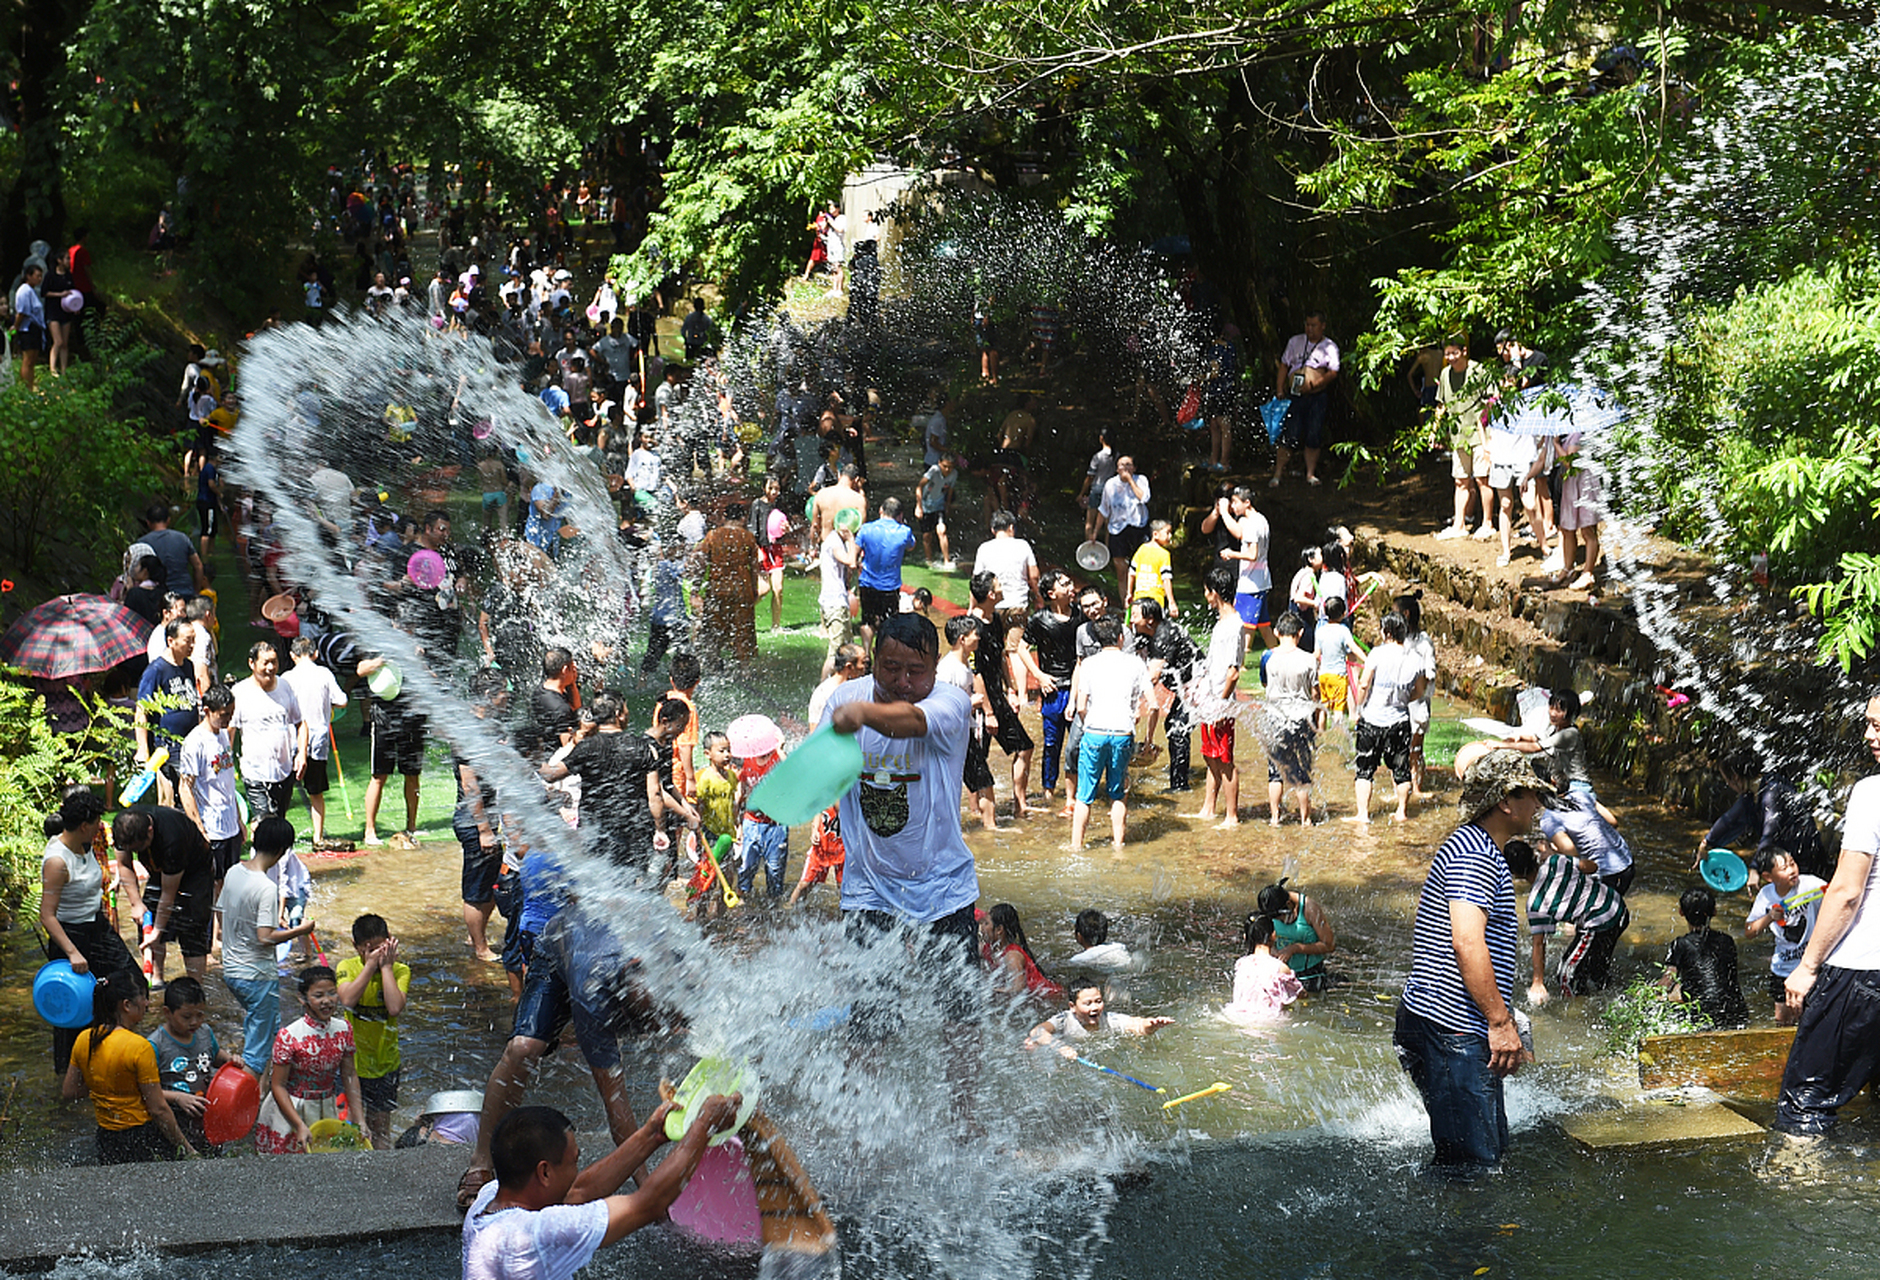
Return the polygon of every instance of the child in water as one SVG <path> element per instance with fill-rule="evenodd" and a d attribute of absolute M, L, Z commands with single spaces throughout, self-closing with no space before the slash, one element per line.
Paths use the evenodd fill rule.
<path fill-rule="evenodd" d="M 1107 1012 L 1105 987 L 1099 978 L 1079 976 L 1065 984 L 1071 1007 L 1034 1026 L 1023 1045 L 1027 1051 L 1050 1044 L 1064 1058 L 1077 1058 L 1077 1042 L 1113 1034 L 1147 1036 L 1175 1023 L 1170 1017 L 1141 1017 Z"/>
<path fill-rule="evenodd" d="M 991 908 L 980 922 L 981 950 L 988 966 L 994 972 L 994 988 L 1007 997 L 1028 994 L 1054 1000 L 1064 995 L 1064 988 L 1043 973 L 1032 952 L 1016 909 L 1010 903 L 1000 903 Z"/>
<path fill-rule="evenodd" d="M 1714 1027 L 1725 1028 L 1746 1026 L 1749 1012 L 1738 981 L 1736 947 L 1728 935 L 1709 928 L 1716 911 L 1714 893 L 1707 887 L 1700 886 L 1687 889 L 1680 898 L 1679 911 L 1691 930 L 1671 943 L 1660 984 L 1673 992 L 1674 1003 L 1694 999 Z"/>
<path fill-rule="evenodd" d="M 1283 1020 L 1286 1006 L 1298 998 L 1304 988 L 1287 963 L 1279 959 L 1274 949 L 1275 928 L 1272 916 L 1257 913 L 1247 916 L 1244 932 L 1245 953 L 1236 963 L 1233 973 L 1234 980 L 1233 999 L 1223 1010 L 1223 1016 L 1241 1026 L 1258 1026 Z"/>
<path fill-rule="evenodd" d="M 306 1151 L 312 1121 L 337 1117 L 337 1099 L 342 1092 L 354 1118 L 366 1116 L 354 1063 L 354 1042 L 349 1024 L 338 1016 L 341 1003 L 335 972 L 329 966 L 315 965 L 302 970 L 298 984 L 305 1015 L 276 1034 L 270 1069 L 255 1132 L 257 1153 L 280 1154 Z"/>

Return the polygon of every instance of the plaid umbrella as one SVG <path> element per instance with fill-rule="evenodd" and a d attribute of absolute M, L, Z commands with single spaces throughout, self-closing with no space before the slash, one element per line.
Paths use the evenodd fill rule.
<path fill-rule="evenodd" d="M 145 651 L 152 625 L 136 612 L 101 595 L 66 595 L 46 601 L 25 614 L 0 639 L 0 664 L 17 667 L 34 676 L 56 679 L 105 671 Z"/>

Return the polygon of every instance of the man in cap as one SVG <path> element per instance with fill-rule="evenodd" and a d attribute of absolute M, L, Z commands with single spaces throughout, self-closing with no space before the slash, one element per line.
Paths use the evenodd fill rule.
<path fill-rule="evenodd" d="M 1412 968 L 1397 1012 L 1393 1040 L 1401 1063 L 1419 1091 L 1429 1114 L 1436 1166 L 1467 1171 L 1498 1166 L 1509 1142 L 1501 1079 L 1516 1072 L 1528 1055 L 1511 1005 L 1514 986 L 1518 922 L 1506 846 L 1531 828 L 1552 787 L 1535 774 L 1526 756 L 1509 750 L 1492 750 L 1457 760 L 1463 788 L 1458 811 L 1463 823 L 1438 849 L 1419 900 L 1414 922 Z"/>

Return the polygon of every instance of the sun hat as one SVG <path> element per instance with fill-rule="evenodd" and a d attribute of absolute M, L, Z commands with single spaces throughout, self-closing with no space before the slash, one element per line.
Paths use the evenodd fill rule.
<path fill-rule="evenodd" d="M 1457 812 L 1463 823 L 1474 822 L 1513 793 L 1523 789 L 1532 790 L 1545 799 L 1555 795 L 1555 788 L 1535 772 L 1529 754 L 1509 748 L 1493 749 L 1468 766 L 1462 778 L 1462 789 Z"/>

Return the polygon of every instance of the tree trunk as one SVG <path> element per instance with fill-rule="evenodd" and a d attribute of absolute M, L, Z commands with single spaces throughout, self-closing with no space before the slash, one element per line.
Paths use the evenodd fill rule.
<path fill-rule="evenodd" d="M 86 5 L 58 0 L 25 0 L 20 4 L 18 107 L 22 148 L 21 165 L 0 212 L 0 265 L 10 274 L 25 257 L 31 241 L 42 238 L 57 247 L 64 230 L 66 212 L 62 186 L 62 139 L 57 100 L 64 79 L 69 39 L 84 17 Z"/>

